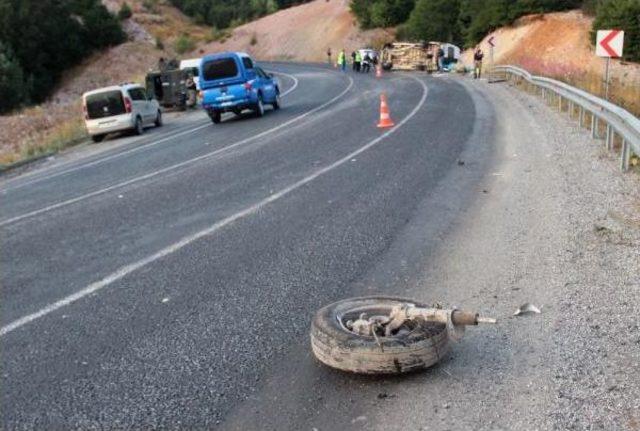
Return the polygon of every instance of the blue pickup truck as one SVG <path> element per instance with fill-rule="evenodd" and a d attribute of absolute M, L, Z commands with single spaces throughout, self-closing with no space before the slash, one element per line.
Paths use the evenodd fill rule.
<path fill-rule="evenodd" d="M 245 109 L 253 110 L 258 117 L 264 115 L 265 105 L 270 105 L 277 110 L 281 106 L 279 84 L 275 78 L 258 67 L 250 56 L 243 53 L 225 52 L 202 57 L 199 79 L 199 83 L 201 91 L 202 105 L 214 123 L 219 123 L 223 112 L 232 112 L 238 115 Z"/>

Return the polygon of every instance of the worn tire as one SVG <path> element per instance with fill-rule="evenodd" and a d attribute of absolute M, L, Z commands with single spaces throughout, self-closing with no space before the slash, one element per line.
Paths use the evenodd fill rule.
<path fill-rule="evenodd" d="M 103 141 L 106 135 L 102 134 L 99 134 L 95 135 L 91 135 L 91 138 L 94 143 L 98 143 Z"/>
<path fill-rule="evenodd" d="M 446 325 L 437 323 L 420 323 L 408 333 L 389 337 L 378 337 L 380 346 L 374 337 L 357 335 L 346 328 L 340 320 L 346 320 L 346 316 L 357 316 L 361 311 L 378 309 L 388 311 L 394 306 L 403 303 L 411 303 L 421 307 L 427 306 L 408 299 L 393 297 L 365 297 L 344 300 L 328 305 L 317 312 L 312 322 L 310 335 L 312 350 L 317 359 L 326 365 L 344 371 L 363 374 L 400 374 L 425 369 L 437 363 L 449 350 L 449 340 Z"/>
<path fill-rule="evenodd" d="M 163 121 L 162 114 L 160 110 L 158 110 L 155 122 L 154 123 L 156 127 L 160 127 L 163 125 Z"/>

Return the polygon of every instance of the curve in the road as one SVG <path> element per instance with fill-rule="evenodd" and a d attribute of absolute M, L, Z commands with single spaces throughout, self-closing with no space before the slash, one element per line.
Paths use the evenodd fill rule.
<path fill-rule="evenodd" d="M 414 108 L 400 121 L 392 128 L 381 135 L 336 161 L 317 170 L 309 175 L 252 205 L 240 211 L 217 222 L 211 226 L 194 234 L 188 236 L 138 261 L 123 267 L 77 292 L 48 305 L 33 313 L 24 316 L 0 328 L 0 336 L 3 336 L 25 325 L 96 292 L 151 263 L 170 255 L 196 241 L 202 238 L 213 234 L 238 220 L 254 214 L 266 206 L 299 189 L 319 177 L 350 161 L 355 157 L 375 146 L 400 129 L 416 115 L 426 102 L 428 91 L 427 85 L 421 80 L 411 76 L 411 78 L 420 84 L 422 89 L 422 96 Z M 314 110 L 307 112 L 304 116 L 321 109 L 324 104 Z M 345 92 L 349 90 L 354 83 L 350 77 L 350 84 Z M 282 128 L 286 123 L 277 127 Z"/>
<path fill-rule="evenodd" d="M 274 133 L 284 128 L 302 120 L 319 111 L 333 104 L 347 94 L 353 86 L 354 80 L 348 76 L 348 85 L 341 93 L 328 101 L 289 120 L 274 127 L 257 134 L 233 143 L 218 149 L 154 171 L 149 173 L 132 178 L 125 181 L 69 199 L 1 221 L 0 222 L 0 227 L 6 226 L 47 212 L 80 202 L 93 197 L 136 183 L 149 179 L 168 172 L 176 170 L 200 161 L 210 158 L 239 147 Z M 106 158 L 101 159 L 97 162 L 113 158 L 122 154 L 130 153 L 138 148 L 146 148 L 152 144 L 147 144 L 146 146 L 133 148 L 122 153 L 118 153 Z M 197 130 L 209 126 L 207 124 L 187 132 L 193 132 Z"/>

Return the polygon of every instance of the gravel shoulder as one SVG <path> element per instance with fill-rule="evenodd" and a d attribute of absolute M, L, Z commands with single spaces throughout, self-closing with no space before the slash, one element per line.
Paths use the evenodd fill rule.
<path fill-rule="evenodd" d="M 438 252 L 429 257 L 421 279 L 410 289 L 413 297 L 474 308 L 501 319 L 496 328 L 473 328 L 444 363 L 421 375 L 401 382 L 384 382 L 379 391 L 390 396 L 386 405 L 366 421 L 375 429 L 572 429 L 640 430 L 640 261 L 640 196 L 637 173 L 621 174 L 616 156 L 606 153 L 602 141 L 591 140 L 587 132 L 544 105 L 541 100 L 504 85 L 468 82 L 464 83 L 477 98 L 489 98 L 496 111 L 496 164 L 476 188 L 481 198 L 459 218 L 459 223 L 442 238 Z M 517 306 L 528 301 L 542 308 L 542 314 L 528 317 L 511 317 Z"/>

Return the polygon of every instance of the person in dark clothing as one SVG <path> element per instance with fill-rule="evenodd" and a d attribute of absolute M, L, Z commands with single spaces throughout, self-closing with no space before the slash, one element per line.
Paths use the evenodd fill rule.
<path fill-rule="evenodd" d="M 481 77 L 482 67 L 482 62 L 484 55 L 480 47 L 478 47 L 475 52 L 474 55 L 474 79 L 478 79 Z"/>
<path fill-rule="evenodd" d="M 438 71 L 441 72 L 443 71 L 444 67 L 444 56 L 445 54 L 443 49 L 442 48 L 438 48 L 437 53 L 437 63 Z"/>
<path fill-rule="evenodd" d="M 367 53 L 364 58 L 362 64 L 362 69 L 364 73 L 369 73 L 371 67 L 372 61 L 372 60 L 369 54 Z"/>
<path fill-rule="evenodd" d="M 353 50 L 351 54 L 352 62 L 352 67 L 353 71 L 356 71 L 356 52 L 354 51 Z"/>

